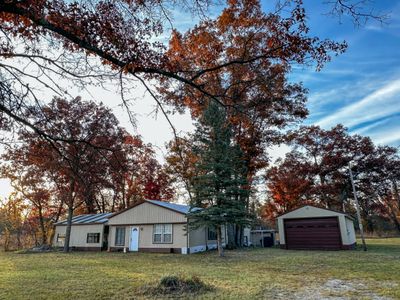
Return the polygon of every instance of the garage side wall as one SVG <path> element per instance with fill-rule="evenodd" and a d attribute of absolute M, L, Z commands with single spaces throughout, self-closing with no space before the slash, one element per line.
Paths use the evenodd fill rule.
<path fill-rule="evenodd" d="M 356 242 L 356 237 L 355 232 L 354 221 L 349 218 L 345 218 L 346 225 L 346 229 L 348 238 L 348 245 L 354 245 Z"/>

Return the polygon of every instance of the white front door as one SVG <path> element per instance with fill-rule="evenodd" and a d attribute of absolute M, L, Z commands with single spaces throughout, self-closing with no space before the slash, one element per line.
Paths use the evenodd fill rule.
<path fill-rule="evenodd" d="M 131 230 L 130 239 L 130 243 L 129 250 L 132 251 L 138 251 L 139 241 L 139 228 L 135 227 L 132 227 Z"/>

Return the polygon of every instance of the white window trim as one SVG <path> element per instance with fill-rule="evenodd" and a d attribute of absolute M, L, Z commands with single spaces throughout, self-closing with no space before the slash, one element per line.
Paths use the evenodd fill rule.
<path fill-rule="evenodd" d="M 154 224 L 153 227 L 153 234 L 152 241 L 153 239 L 153 244 L 173 244 L 173 224 Z M 158 243 L 158 241 L 155 241 L 155 237 L 156 233 L 157 235 L 161 235 L 161 239 Z M 165 239 L 165 235 L 171 235 L 171 240 L 166 242 Z M 161 230 L 157 231 L 156 230 L 157 226 L 159 229 L 161 226 Z M 167 228 L 171 230 L 166 230 Z"/>

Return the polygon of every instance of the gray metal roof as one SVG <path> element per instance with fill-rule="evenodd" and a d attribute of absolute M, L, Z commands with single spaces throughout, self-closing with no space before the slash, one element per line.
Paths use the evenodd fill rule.
<path fill-rule="evenodd" d="M 172 203 L 162 201 L 154 200 L 146 200 L 146 201 L 157 205 L 163 207 L 185 214 L 189 213 L 191 211 L 195 211 L 201 209 L 195 207 L 191 208 L 191 206 L 187 205 Z"/>
<path fill-rule="evenodd" d="M 97 214 L 87 214 L 74 216 L 72 219 L 72 225 L 83 224 L 102 224 L 107 222 L 108 221 L 108 217 L 112 215 L 112 213 L 101 213 Z M 67 224 L 67 220 L 63 220 L 56 223 L 54 224 L 57 225 L 65 225 Z"/>

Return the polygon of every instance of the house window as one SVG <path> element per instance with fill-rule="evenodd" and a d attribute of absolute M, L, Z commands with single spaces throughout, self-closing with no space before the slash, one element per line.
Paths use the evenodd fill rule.
<path fill-rule="evenodd" d="M 217 234 L 215 228 L 208 228 L 208 240 L 217 240 Z"/>
<path fill-rule="evenodd" d="M 172 224 L 155 224 L 153 228 L 153 243 L 157 244 L 158 243 L 172 243 Z"/>
<path fill-rule="evenodd" d="M 116 230 L 115 242 L 115 246 L 124 246 L 125 244 L 125 227 L 117 227 Z"/>
<path fill-rule="evenodd" d="M 99 243 L 100 241 L 100 233 L 88 233 L 87 236 L 87 243 Z"/>

